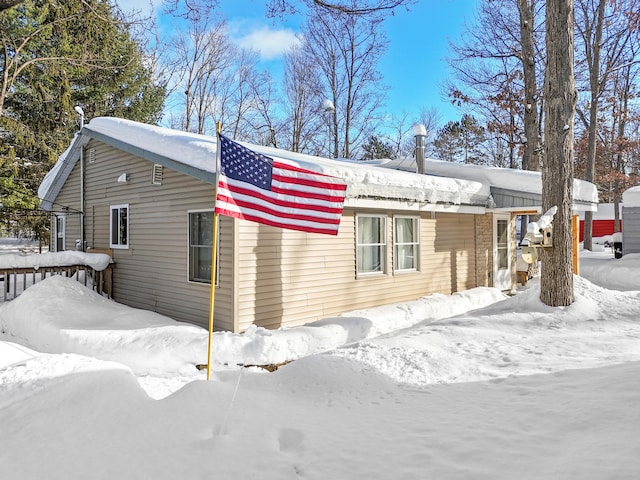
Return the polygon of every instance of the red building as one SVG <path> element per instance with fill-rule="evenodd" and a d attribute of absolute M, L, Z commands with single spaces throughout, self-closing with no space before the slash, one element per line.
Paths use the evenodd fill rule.
<path fill-rule="evenodd" d="M 608 203 L 603 204 L 599 204 L 597 212 L 593 212 L 592 239 L 609 236 L 616 232 L 615 227 L 614 204 Z M 583 241 L 584 235 L 584 212 L 580 212 L 580 241 Z M 619 217 L 620 231 L 622 231 L 622 224 L 621 205 L 619 205 Z"/>

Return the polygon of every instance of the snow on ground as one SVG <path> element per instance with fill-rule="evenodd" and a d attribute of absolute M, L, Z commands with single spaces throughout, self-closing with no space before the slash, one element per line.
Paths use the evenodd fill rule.
<path fill-rule="evenodd" d="M 509 299 L 494 289 L 482 288 L 450 296 L 435 295 L 407 303 L 351 312 L 307 326 L 271 331 L 255 328 L 242 335 L 215 333 L 211 382 L 194 365 L 206 361 L 207 331 L 148 312 L 123 307 L 66 278 L 52 277 L 32 287 L 15 300 L 0 305 L 0 478 L 31 479 L 247 478 L 274 479 L 434 478 L 441 479 L 624 479 L 640 477 L 640 408 L 640 287 L 636 255 L 615 259 L 609 249 L 596 253 L 582 252 L 581 277 L 575 277 L 576 302 L 568 307 L 550 308 L 538 301 L 539 283 L 535 279 Z M 294 360 L 273 373 L 242 365 L 280 362 Z"/>

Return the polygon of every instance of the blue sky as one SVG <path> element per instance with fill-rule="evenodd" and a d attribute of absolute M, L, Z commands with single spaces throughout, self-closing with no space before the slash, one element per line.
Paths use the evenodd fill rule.
<path fill-rule="evenodd" d="M 388 87 L 386 109 L 387 113 L 400 116 L 404 111 L 415 117 L 422 107 L 435 108 L 440 112 L 442 122 L 459 119 L 461 115 L 442 95 L 441 86 L 450 74 L 445 58 L 448 53 L 448 40 L 458 41 L 466 20 L 471 23 L 478 0 L 418 0 L 417 4 L 411 6 L 409 11 L 398 9 L 394 16 L 390 16 L 384 21 L 390 45 L 380 65 L 380 70 Z M 264 14 L 265 0 L 220 0 L 221 9 L 229 22 L 230 30 L 234 39 L 245 46 L 259 51 L 265 68 L 271 69 L 277 78 L 281 71 L 280 56 L 294 41 L 300 25 L 300 17 L 287 17 L 283 19 L 267 19 Z M 117 0 L 123 9 L 138 8 L 148 8 L 150 0 Z M 158 5 L 161 0 L 152 0 Z"/>

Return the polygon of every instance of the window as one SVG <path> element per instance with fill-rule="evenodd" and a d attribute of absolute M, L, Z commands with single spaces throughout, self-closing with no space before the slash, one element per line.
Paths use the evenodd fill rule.
<path fill-rule="evenodd" d="M 419 217 L 399 217 L 394 217 L 394 271 L 403 271 L 418 270 L 419 248 Z"/>
<path fill-rule="evenodd" d="M 189 281 L 211 284 L 211 280 L 213 233 L 213 229 L 214 215 L 212 211 L 189 212 L 189 260 L 188 277 Z M 218 283 L 216 271 L 216 284 Z"/>
<path fill-rule="evenodd" d="M 128 239 L 129 224 L 128 205 L 114 205 L 110 207 L 111 211 L 110 222 L 110 248 L 122 248 L 124 249 L 129 248 Z"/>
<path fill-rule="evenodd" d="M 386 216 L 362 215 L 357 215 L 356 234 L 356 252 L 357 274 L 368 274 L 385 273 L 386 261 Z"/>
<path fill-rule="evenodd" d="M 509 269 L 509 260 L 508 255 L 509 255 L 508 232 L 508 220 L 500 219 L 496 219 L 496 235 L 497 257 L 497 265 L 498 269 Z"/>
<path fill-rule="evenodd" d="M 55 251 L 61 252 L 65 250 L 65 236 L 66 216 L 55 216 L 55 233 L 56 241 L 55 246 L 56 244 Z"/>

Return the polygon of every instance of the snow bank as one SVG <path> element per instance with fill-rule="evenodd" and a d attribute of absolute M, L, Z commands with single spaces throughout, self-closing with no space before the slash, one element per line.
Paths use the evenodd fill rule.
<path fill-rule="evenodd" d="M 203 328 L 176 321 L 151 311 L 134 309 L 117 303 L 101 296 L 79 283 L 61 276 L 53 276 L 29 288 L 19 297 L 0 308 L 0 329 L 11 333 L 15 340 L 41 352 L 56 353 L 73 353 L 122 362 L 127 365 L 138 375 L 195 375 L 195 365 L 207 363 L 208 332 Z M 274 364 L 292 360 L 413 325 L 426 319 L 439 319 L 491 304 L 506 297 L 497 289 L 483 287 L 454 294 L 450 296 L 440 294 L 424 297 L 412 302 L 349 312 L 300 327 L 270 330 L 253 326 L 243 334 L 214 332 L 212 344 L 212 368 L 220 370 L 235 369 L 240 364 Z"/>
<path fill-rule="evenodd" d="M 34 254 L 24 255 L 11 253 L 0 255 L 0 269 L 23 268 L 32 268 L 36 270 L 42 267 L 50 267 L 63 266 L 82 265 L 89 266 L 96 270 L 101 271 L 108 267 L 111 261 L 110 255 L 99 253 L 88 253 L 76 251 L 64 251 L 62 252 L 52 252 L 41 254 Z"/>

